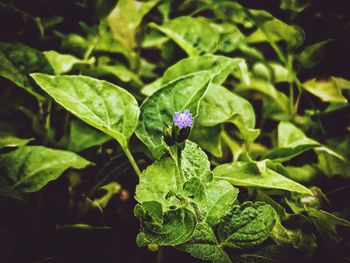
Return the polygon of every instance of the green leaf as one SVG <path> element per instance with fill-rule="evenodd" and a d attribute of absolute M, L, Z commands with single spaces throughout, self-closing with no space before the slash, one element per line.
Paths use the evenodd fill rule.
<path fill-rule="evenodd" d="M 198 224 L 194 233 L 191 239 L 185 243 L 175 247 L 180 250 L 191 254 L 193 257 L 208 261 L 210 260 L 214 263 L 230 263 L 231 261 L 229 257 L 221 247 L 212 229 L 206 224 Z"/>
<path fill-rule="evenodd" d="M 258 62 L 254 64 L 253 69 L 254 75 L 257 75 L 258 78 L 262 78 L 272 83 L 291 82 L 293 77 L 292 76 L 288 69 L 286 68 L 282 65 L 278 63 L 273 62 L 261 63 L 263 62 Z"/>
<path fill-rule="evenodd" d="M 291 229 L 285 228 L 282 224 L 278 218 L 276 221 L 275 227 L 272 229 L 271 237 L 277 245 L 281 246 L 286 245 L 291 245 L 295 248 L 297 249 L 301 249 L 310 253 L 314 253 L 313 252 L 317 247 L 317 240 L 315 234 L 306 232 L 307 231 L 302 231 L 302 229 L 298 229 L 293 228 Z"/>
<path fill-rule="evenodd" d="M 118 53 L 123 54 L 126 58 L 130 59 L 131 54 L 129 53 L 130 51 L 114 38 L 112 33 L 109 28 L 106 21 L 102 20 L 98 26 L 90 27 L 81 23 L 80 24 L 81 28 L 84 33 L 83 35 L 79 35 L 74 33 L 66 34 L 68 35 L 59 34 L 62 40 L 62 49 L 67 50 L 72 50 L 79 53 L 81 56 L 85 56 L 91 52 L 98 51 L 108 53 Z"/>
<path fill-rule="evenodd" d="M 326 176 L 331 177 L 336 176 L 334 175 L 339 175 L 347 178 L 350 177 L 350 166 L 348 160 L 346 159 L 341 155 L 328 148 L 323 146 L 324 147 L 319 147 L 315 149 L 316 154 L 317 152 L 318 160 L 318 167 Z"/>
<path fill-rule="evenodd" d="M 192 57 L 183 59 L 167 69 L 162 78 L 162 83 L 163 85 L 190 74 L 194 74 L 203 71 L 209 71 L 213 79 L 212 80 L 213 83 L 219 84 L 223 83 L 230 73 L 231 73 L 236 69 L 240 70 L 246 66 L 245 60 L 241 58 L 231 58 L 223 56 L 211 55 L 203 55 L 205 56 Z"/>
<path fill-rule="evenodd" d="M 196 177 L 192 177 L 183 184 L 183 189 L 185 196 L 189 197 L 190 198 L 194 201 L 199 203 L 204 202 L 206 201 L 206 197 L 204 184 L 202 183 L 200 179 Z"/>
<path fill-rule="evenodd" d="M 1 176 L 0 181 L 0 193 L 13 192 L 22 193 L 31 192 L 35 192 L 41 189 L 49 182 L 58 178 L 63 172 L 69 168 L 81 169 L 90 164 L 90 162 L 72 152 L 52 149 L 41 146 L 25 146 L 9 153 L 0 155 L 0 172 Z"/>
<path fill-rule="evenodd" d="M 231 52 L 237 49 L 244 41 L 244 36 L 241 32 L 238 27 L 233 24 L 225 23 L 220 24 L 216 23 L 210 23 L 210 25 L 218 31 L 219 35 L 219 37 L 218 50 L 222 52 L 227 53 Z"/>
<path fill-rule="evenodd" d="M 350 228 L 350 222 L 344 219 L 338 217 L 332 214 L 322 210 L 318 210 L 313 208 L 307 208 L 307 212 L 313 223 L 321 235 L 327 243 L 331 246 L 338 243 L 342 241 L 343 239 L 340 229 L 340 227 L 346 228 Z"/>
<path fill-rule="evenodd" d="M 154 93 L 142 103 L 140 117 L 136 133 L 139 138 L 148 148 L 151 152 L 154 158 L 158 159 L 162 156 L 166 149 L 162 139 L 163 127 L 171 124 L 173 114 L 178 111 L 182 111 L 188 108 L 194 117 L 197 115 L 199 103 L 203 96 L 208 86 L 210 80 L 210 76 L 208 72 L 204 71 L 194 75 L 188 75 L 164 86 L 159 90 Z"/>
<path fill-rule="evenodd" d="M 111 83 L 84 76 L 52 76 L 39 73 L 36 73 L 31 75 L 41 88 L 43 89 L 61 105 L 73 114 L 90 125 L 98 129 L 117 140 L 123 149 L 127 149 L 128 141 L 136 128 L 139 111 L 136 99 L 129 93 L 125 90 Z"/>
<path fill-rule="evenodd" d="M 233 204 L 236 200 L 238 195 L 239 190 L 231 185 L 229 182 L 221 180 L 215 180 L 210 183 L 206 190 L 207 200 L 207 213 L 206 222 L 211 226 L 217 225 L 222 217 L 226 215 L 230 210 Z"/>
<path fill-rule="evenodd" d="M 302 68 L 304 68 L 309 69 L 314 67 L 321 62 L 324 56 L 325 51 L 326 47 L 334 40 L 329 39 L 328 40 L 322 41 L 312 45 L 308 46 L 297 56 L 297 60 Z"/>
<path fill-rule="evenodd" d="M 184 174 L 185 178 L 188 179 L 195 177 L 201 179 L 205 183 L 212 180 L 212 176 L 210 168 L 210 163 L 206 154 L 202 151 L 198 145 L 188 140 L 187 139 L 185 147 L 182 152 L 181 166 Z"/>
<path fill-rule="evenodd" d="M 268 163 L 268 160 L 258 162 L 244 162 L 240 161 L 231 163 L 223 164 L 218 166 L 213 170 L 214 178 L 226 180 L 236 186 L 245 186 L 252 187 L 278 189 L 312 195 L 312 191 L 304 186 L 289 179 L 283 175 L 269 167 L 273 167 L 273 163 Z"/>
<path fill-rule="evenodd" d="M 100 63 L 100 61 L 96 69 L 95 68 L 93 73 L 94 73 L 102 76 L 108 74 L 116 77 L 122 81 L 127 83 L 132 81 L 136 83 L 138 85 L 142 85 L 142 82 L 138 76 L 138 75 L 133 72 L 123 64 L 115 64 L 111 65 L 104 63 Z"/>
<path fill-rule="evenodd" d="M 0 148 L 11 147 L 17 147 L 26 145 L 26 144 L 32 140 L 34 139 L 32 138 L 25 139 L 23 138 L 19 138 L 11 134 L 12 133 L 4 132 L 0 131 Z"/>
<path fill-rule="evenodd" d="M 251 202 L 244 202 L 241 206 L 237 205 L 234 206 L 231 211 L 218 226 L 217 234 L 220 241 L 221 246 L 240 249 L 253 247 L 262 243 L 269 237 L 276 221 L 276 215 L 274 210 L 270 205 L 260 202 L 253 203 Z"/>
<path fill-rule="evenodd" d="M 201 125 L 197 122 L 198 123 L 195 123 L 193 127 L 190 135 L 190 139 L 195 142 L 203 149 L 210 153 L 216 157 L 222 157 L 223 153 L 222 152 L 222 145 L 220 135 L 221 131 L 221 127 L 219 126 L 207 127 Z"/>
<path fill-rule="evenodd" d="M 289 111 L 288 106 L 288 100 L 287 96 L 283 93 L 278 91 L 270 82 L 260 79 L 255 78 L 251 78 L 249 83 L 248 84 L 242 83 L 238 85 L 237 90 L 238 91 L 251 90 L 255 90 L 269 97 L 271 97 L 278 106 L 282 111 L 287 112 Z"/>
<path fill-rule="evenodd" d="M 289 47 L 298 47 L 303 43 L 304 39 L 304 34 L 302 30 L 298 27 L 289 25 L 278 19 L 274 17 L 269 13 L 263 10 L 250 10 L 253 19 L 258 29 L 246 38 L 249 43 L 274 42 L 282 41 L 286 42 Z"/>
<path fill-rule="evenodd" d="M 43 52 L 46 57 L 52 66 L 56 75 L 58 75 L 71 71 L 74 65 L 77 64 L 91 64 L 95 61 L 94 60 L 93 58 L 88 61 L 84 61 L 72 55 L 68 54 L 63 54 L 59 53 L 54 50 L 49 50 L 51 51 L 45 51 Z"/>
<path fill-rule="evenodd" d="M 199 104 L 208 87 L 211 80 L 215 82 L 223 82 L 227 76 L 238 64 L 244 61 L 241 59 L 232 59 L 220 56 L 201 56 L 182 60 L 167 70 L 162 79 L 163 86 L 146 99 L 142 104 L 140 118 L 136 133 L 140 140 L 148 147 L 154 158 L 159 159 L 165 151 L 166 148 L 162 140 L 163 127 L 172 123 L 172 116 L 177 111 L 182 111 L 188 108 L 195 118 L 198 111 Z"/>
<path fill-rule="evenodd" d="M 44 73 L 51 74 L 53 73 L 53 70 L 43 53 L 30 47 L 20 43 L 0 43 L 0 75 L 8 79 L 34 96 L 40 101 L 43 101 L 45 98 L 35 90 L 34 84 L 28 75 L 31 73 L 39 71 Z"/>
<path fill-rule="evenodd" d="M 137 43 L 136 38 L 137 28 L 141 23 L 144 17 L 160 0 L 141 1 L 131 0 L 119 0 L 115 8 L 111 11 L 107 18 L 108 24 L 113 34 L 114 39 L 116 39 L 126 51 L 127 58 L 132 61 L 135 57 L 135 50 Z"/>
<path fill-rule="evenodd" d="M 155 162 L 146 168 L 141 174 L 139 183 L 136 188 L 135 199 L 140 203 L 148 201 L 153 201 L 155 200 L 161 203 L 163 208 L 166 209 L 171 206 L 175 206 L 179 204 L 179 200 L 174 197 L 167 198 L 168 193 L 171 191 L 176 191 L 176 174 L 177 172 L 175 163 L 173 159 L 169 158 L 165 158 Z"/>
<path fill-rule="evenodd" d="M 303 88 L 315 96 L 319 98 L 323 101 L 325 102 L 342 103 L 347 103 L 347 99 L 342 95 L 342 90 L 350 87 L 350 82 L 341 78 L 339 78 L 331 76 L 327 79 L 319 79 L 315 78 L 307 81 L 308 82 L 303 83 Z"/>
<path fill-rule="evenodd" d="M 281 0 L 280 3 L 280 8 L 284 10 L 289 10 L 298 13 L 302 12 L 305 8 L 307 8 L 310 4 L 308 0 Z"/>
<path fill-rule="evenodd" d="M 255 140 L 259 133 L 259 130 L 254 129 L 255 123 L 255 116 L 253 108 L 248 101 L 238 96 L 221 86 L 213 84 L 209 86 L 208 90 L 200 104 L 199 112 L 197 120 L 200 125 L 207 126 L 214 126 L 226 122 L 230 122 L 236 125 L 242 134 L 245 140 L 249 143 Z"/>
<path fill-rule="evenodd" d="M 300 183 L 309 183 L 317 176 L 318 172 L 318 170 L 316 166 L 314 165 L 307 164 L 299 167 L 291 166 L 289 166 L 285 167 L 286 172 L 288 173 L 288 177 L 291 179 Z"/>
<path fill-rule="evenodd" d="M 194 56 L 213 53 L 217 48 L 219 37 L 218 32 L 207 23 L 201 19 L 186 16 L 182 17 L 179 17 L 172 20 L 167 20 L 164 24 L 160 26 L 153 23 L 149 25 L 163 33 L 175 42 L 190 56 Z"/>
<path fill-rule="evenodd" d="M 306 151 L 314 148 L 320 146 L 318 142 L 309 138 L 299 129 L 292 124 L 291 123 L 282 121 L 278 126 L 278 147 L 271 150 L 264 155 L 261 159 L 270 159 L 276 162 L 283 162 L 289 160 L 298 155 Z"/>
<path fill-rule="evenodd" d="M 67 145 L 68 150 L 76 152 L 79 152 L 85 149 L 95 146 L 100 145 L 112 139 L 111 138 L 111 137 L 89 126 L 78 120 L 73 120 L 71 123 L 70 128 L 70 132 L 68 140 L 68 147 Z"/>
<path fill-rule="evenodd" d="M 184 208 L 163 212 L 161 204 L 155 201 L 148 202 L 145 202 L 135 207 L 135 216 L 139 218 L 141 222 L 141 228 L 144 234 L 144 238 L 147 243 L 152 243 L 163 246 L 173 246 L 184 243 L 191 238 L 196 227 L 196 216 L 189 210 Z"/>

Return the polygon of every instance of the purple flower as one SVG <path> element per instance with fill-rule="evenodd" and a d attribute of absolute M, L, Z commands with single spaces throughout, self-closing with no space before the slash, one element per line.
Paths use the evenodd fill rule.
<path fill-rule="evenodd" d="M 188 111 L 187 109 L 182 112 L 175 112 L 175 114 L 173 116 L 173 121 L 174 125 L 181 129 L 188 127 L 191 127 L 193 123 L 193 119 L 192 115 L 189 110 Z"/>

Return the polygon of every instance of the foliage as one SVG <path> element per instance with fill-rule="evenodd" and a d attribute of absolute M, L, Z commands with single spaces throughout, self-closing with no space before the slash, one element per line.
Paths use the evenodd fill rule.
<path fill-rule="evenodd" d="M 198 259 L 215 262 L 255 262 L 267 252 L 277 258 L 285 249 L 309 259 L 323 254 L 322 248 L 346 246 L 350 226 L 347 203 L 331 199 L 334 193 L 347 191 L 348 186 L 339 185 L 338 181 L 348 184 L 350 174 L 349 157 L 349 97 L 350 81 L 344 76 L 321 76 L 315 71 L 334 42 L 331 38 L 308 44 L 307 36 L 295 19 L 313 5 L 306 1 L 280 1 L 280 11 L 291 16 L 288 21 L 264 9 L 251 9 L 238 1 L 183 1 L 179 4 L 170 0 L 71 1 L 77 10 L 89 12 L 90 19 L 78 17 L 71 20 L 55 15 L 38 14 L 17 2 L 8 0 L 0 4 L 1 12 L 15 14 L 23 18 L 23 30 L 16 32 L 0 43 L 1 108 L 0 115 L 0 194 L 21 201 L 30 201 L 30 196 L 61 176 L 69 178 L 71 196 L 79 184 L 83 185 L 81 196 L 84 201 L 103 212 L 114 196 L 123 192 L 122 178 L 135 176 L 135 206 L 132 211 L 140 224 L 140 233 L 135 237 L 138 247 L 173 247 Z M 191 120 L 186 127 L 179 127 L 173 117 L 181 118 L 184 111 Z M 334 136 L 332 116 L 342 115 L 339 128 Z M 86 207 L 75 200 L 70 205 L 81 208 Z M 104 195 L 95 198 L 94 193 L 104 190 Z M 39 32 L 30 39 L 26 33 Z M 337 258 L 349 258 L 345 253 Z"/>

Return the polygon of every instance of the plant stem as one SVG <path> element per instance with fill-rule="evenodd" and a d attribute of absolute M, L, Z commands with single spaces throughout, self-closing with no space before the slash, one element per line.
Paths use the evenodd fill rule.
<path fill-rule="evenodd" d="M 293 83 L 291 82 L 289 82 L 289 93 L 290 101 L 289 99 L 290 113 L 291 117 L 293 117 L 295 112 L 294 105 L 294 90 Z"/>
<path fill-rule="evenodd" d="M 141 173 L 141 172 L 135 160 L 128 147 L 123 147 L 123 151 L 124 151 L 127 157 L 135 172 L 138 177 L 140 177 Z"/>
<path fill-rule="evenodd" d="M 182 186 L 184 182 L 184 177 L 182 172 L 181 161 L 181 146 L 176 144 L 176 145 L 169 147 L 169 152 L 175 162 L 177 171 L 176 182 L 177 188 L 178 190 L 182 190 Z"/>

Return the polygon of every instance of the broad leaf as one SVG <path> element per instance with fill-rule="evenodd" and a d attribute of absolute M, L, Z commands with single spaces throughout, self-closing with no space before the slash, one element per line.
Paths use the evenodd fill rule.
<path fill-rule="evenodd" d="M 0 193 L 18 193 L 35 192 L 41 189 L 49 182 L 58 178 L 63 172 L 69 168 L 81 169 L 90 164 L 90 162 L 72 152 L 52 149 L 41 146 L 25 146 L 6 154 L 0 155 Z"/>
<path fill-rule="evenodd" d="M 198 111 L 199 104 L 209 85 L 210 81 L 221 83 L 233 69 L 240 63 L 245 62 L 241 59 L 231 59 L 219 56 L 204 56 L 184 59 L 168 69 L 165 73 L 162 79 L 163 86 L 146 99 L 142 104 L 140 118 L 136 133 L 139 138 L 148 148 L 151 152 L 154 158 L 159 159 L 165 151 L 166 148 L 162 140 L 163 126 L 172 124 L 172 116 L 177 111 L 182 111 L 188 108 L 195 118 Z"/>
<path fill-rule="evenodd" d="M 170 38 L 175 42 L 190 56 L 194 56 L 213 53 L 217 48 L 219 37 L 218 32 L 207 23 L 197 18 L 187 17 L 179 17 L 175 19 L 167 21 L 161 26 L 154 24 L 149 24 L 154 28 L 160 31 Z"/>
<path fill-rule="evenodd" d="M 296 127 L 292 124 L 288 122 L 279 122 L 278 129 L 278 147 L 271 150 L 264 155 L 261 159 L 271 159 L 277 162 L 283 162 L 289 160 L 298 155 L 306 151 L 314 148 L 320 146 L 318 142 L 307 137 L 300 129 Z"/>
<path fill-rule="evenodd" d="M 221 247 L 212 229 L 208 225 L 204 223 L 205 224 L 198 224 L 194 233 L 191 239 L 185 243 L 177 246 L 178 249 L 186 252 L 191 254 L 192 256 L 203 260 L 210 261 L 214 263 L 230 263 L 231 261 L 229 257 Z"/>
<path fill-rule="evenodd" d="M 199 112 L 197 120 L 200 125 L 207 126 L 214 126 L 226 122 L 230 122 L 236 125 L 242 134 L 245 140 L 250 143 L 258 136 L 259 130 L 254 129 L 255 123 L 255 116 L 254 111 L 249 102 L 219 85 L 213 84 L 209 86 L 208 90 L 200 104 Z"/>
<path fill-rule="evenodd" d="M 304 34 L 302 30 L 298 27 L 289 25 L 278 19 L 274 17 L 269 13 L 263 10 L 250 10 L 254 22 L 258 28 L 258 30 L 252 33 L 247 39 L 248 43 L 270 42 L 285 41 L 289 47 L 298 47 L 303 43 L 304 39 Z"/>
<path fill-rule="evenodd" d="M 213 170 L 214 178 L 226 180 L 236 186 L 247 186 L 252 187 L 278 189 L 312 195 L 312 191 L 300 184 L 289 179 L 283 175 L 270 168 L 270 166 L 265 159 L 264 161 L 257 162 L 236 162 L 224 164 L 218 166 Z"/>
<path fill-rule="evenodd" d="M 223 56 L 211 55 L 200 56 L 187 58 L 181 60 L 177 63 L 167 69 L 162 78 L 162 85 L 183 77 L 187 75 L 192 74 L 198 73 L 202 71 L 209 71 L 212 76 L 212 82 L 218 84 L 222 84 L 231 72 L 235 69 L 242 71 L 246 64 L 244 59 L 240 58 L 234 58 L 234 59 Z"/>
<path fill-rule="evenodd" d="M 54 72 L 51 66 L 46 58 L 43 53 L 30 47 L 20 43 L 0 43 L 0 75 L 8 79 L 34 96 L 39 100 L 42 101 L 45 99 L 41 94 L 36 91 L 34 85 L 33 81 L 29 78 L 29 74 L 35 72 L 39 71 L 44 73 L 51 74 Z"/>
<path fill-rule="evenodd" d="M 215 180 L 210 183 L 206 190 L 207 200 L 207 213 L 206 222 L 211 226 L 217 225 L 222 217 L 226 215 L 230 210 L 238 195 L 238 189 L 232 186 L 229 182 L 222 180 Z"/>
<path fill-rule="evenodd" d="M 70 131 L 68 140 L 68 144 L 67 148 L 72 151 L 77 152 L 78 152 L 91 147 L 100 145 L 112 139 L 111 138 L 111 137 L 89 126 L 78 120 L 73 120 L 71 123 L 70 127 Z"/>
<path fill-rule="evenodd" d="M 203 96 L 207 88 L 210 81 L 210 76 L 208 72 L 204 71 L 194 75 L 188 75 L 164 86 L 145 100 L 141 107 L 140 117 L 136 133 L 139 138 L 148 148 L 151 152 L 154 158 L 158 159 L 162 156 L 166 149 L 166 148 L 162 140 L 163 127 L 171 124 L 173 114 L 178 111 L 182 111 L 185 109 L 189 109 L 193 116 L 197 115 L 199 103 Z"/>
<path fill-rule="evenodd" d="M 219 225 L 217 231 L 221 246 L 240 249 L 253 247 L 262 243 L 269 237 L 276 221 L 275 217 L 276 217 L 274 209 L 270 205 L 260 202 L 253 203 L 251 202 L 244 202 L 241 206 L 235 205 L 230 212 Z"/>
<path fill-rule="evenodd" d="M 136 128 L 139 111 L 138 105 L 136 99 L 129 93 L 125 90 L 117 86 L 105 81 L 101 81 L 93 78 L 82 76 L 53 76 L 37 73 L 31 75 L 41 88 L 45 90 L 50 95 L 60 104 L 70 112 L 90 125 L 100 130 L 117 140 L 124 150 L 127 148 L 128 141 Z"/>

